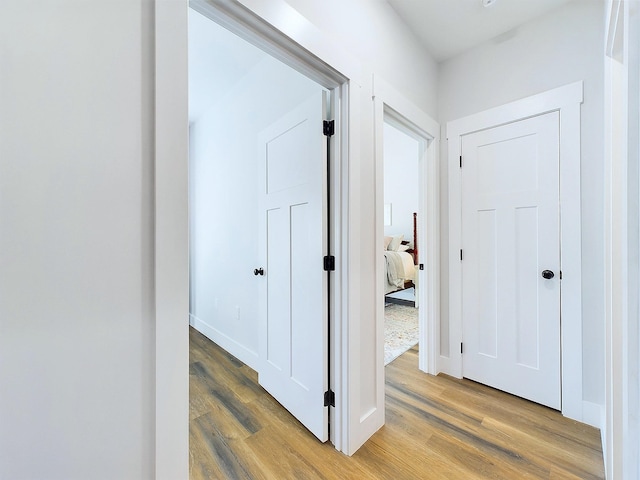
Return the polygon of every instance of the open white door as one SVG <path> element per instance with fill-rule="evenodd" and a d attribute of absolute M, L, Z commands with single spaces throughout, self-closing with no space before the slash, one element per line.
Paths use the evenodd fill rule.
<path fill-rule="evenodd" d="M 327 254 L 326 229 L 326 137 L 322 134 L 326 111 L 325 92 L 319 92 L 264 130 L 260 137 L 260 256 L 264 264 L 254 272 L 261 277 L 259 375 L 259 383 L 317 437 L 322 441 L 328 440 L 328 408 L 324 404 L 324 394 L 328 389 L 328 317 L 327 274 L 323 267 L 323 257 Z"/>
<path fill-rule="evenodd" d="M 463 282 L 463 376 L 548 406 L 557 409 L 561 408 L 560 333 L 559 127 L 559 112 L 553 112 L 462 136 L 462 230 L 463 250 L 461 254 Z"/>

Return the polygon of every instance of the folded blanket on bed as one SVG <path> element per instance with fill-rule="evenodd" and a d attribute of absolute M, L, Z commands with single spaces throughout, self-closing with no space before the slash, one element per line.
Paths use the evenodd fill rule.
<path fill-rule="evenodd" d="M 391 251 L 384 251 L 385 262 L 386 266 L 386 275 L 385 294 L 397 290 L 403 286 L 405 280 L 403 276 L 404 270 L 403 262 L 401 257 L 397 252 Z"/>

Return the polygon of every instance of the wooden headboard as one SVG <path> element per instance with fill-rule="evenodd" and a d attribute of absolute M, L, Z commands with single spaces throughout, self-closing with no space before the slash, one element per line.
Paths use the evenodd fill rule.
<path fill-rule="evenodd" d="M 413 250 L 414 264 L 417 265 L 419 264 L 419 258 L 418 254 L 419 252 L 418 245 L 417 224 L 417 214 L 415 211 L 413 214 L 413 231 L 414 245 Z"/>
<path fill-rule="evenodd" d="M 414 265 L 419 265 L 419 257 L 418 253 L 419 251 L 418 246 L 417 223 L 417 213 L 413 212 L 413 247 L 406 252 L 410 253 L 413 257 Z M 412 242 L 403 239 L 402 244 L 404 245 L 408 245 Z"/>

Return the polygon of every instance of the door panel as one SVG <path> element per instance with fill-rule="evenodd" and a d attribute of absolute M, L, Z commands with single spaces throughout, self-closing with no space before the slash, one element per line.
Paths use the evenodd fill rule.
<path fill-rule="evenodd" d="M 261 174 L 260 197 L 261 219 L 260 232 L 260 254 L 266 266 L 261 288 L 261 302 L 259 383 L 323 442 L 328 439 L 328 408 L 324 406 L 324 393 L 328 388 L 328 310 L 326 273 L 323 269 L 323 257 L 326 251 L 326 144 L 322 126 L 325 115 L 325 92 L 320 92 L 263 131 L 260 138 L 261 157 L 260 168 Z"/>
<path fill-rule="evenodd" d="M 281 240 L 282 233 L 288 229 L 288 221 L 287 210 L 283 208 L 272 208 L 266 211 L 267 222 L 266 229 L 268 251 L 266 265 L 267 296 L 266 307 L 267 312 L 266 319 L 268 323 L 266 328 L 267 346 L 264 358 L 269 362 L 272 367 L 282 371 L 287 369 L 288 359 L 287 350 L 282 348 L 282 341 L 288 337 L 288 324 L 284 321 L 269 321 L 269 319 L 286 319 L 289 315 L 290 294 L 289 289 L 290 278 L 288 262 L 279 259 L 286 259 L 289 255 L 289 245 Z M 263 311 L 263 304 L 259 310 Z"/>
<path fill-rule="evenodd" d="M 538 251 L 538 207 L 533 207 L 515 208 L 515 245 L 516 249 L 515 256 L 515 299 L 516 313 L 515 317 L 516 323 L 516 363 L 535 369 L 539 368 L 539 361 L 538 354 L 540 347 L 538 332 L 539 328 L 538 299 L 538 279 L 539 275 L 536 255 L 530 253 Z"/>
<path fill-rule="evenodd" d="M 464 255 L 462 266 L 463 276 L 463 376 L 557 409 L 561 407 L 560 358 L 559 135 L 559 116 L 554 112 L 467 135 L 462 138 L 463 168 L 462 231 Z M 541 272 L 548 269 L 556 273 L 553 279 L 542 279 Z"/>
<path fill-rule="evenodd" d="M 483 355 L 496 358 L 497 354 L 498 307 L 497 302 L 497 259 L 498 255 L 497 248 L 496 214 L 494 210 L 478 212 L 478 250 L 484 253 L 478 257 L 479 271 L 483 273 L 484 278 L 483 289 L 478 299 L 478 314 L 483 320 L 483 327 L 478 333 L 478 351 Z"/>

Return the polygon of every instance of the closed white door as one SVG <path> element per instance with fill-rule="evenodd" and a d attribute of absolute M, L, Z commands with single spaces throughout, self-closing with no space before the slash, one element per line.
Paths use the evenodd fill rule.
<path fill-rule="evenodd" d="M 559 142 L 559 113 L 554 112 L 485 130 L 462 137 L 462 198 L 463 346 L 463 376 L 558 410 L 561 406 L 560 328 Z"/>
<path fill-rule="evenodd" d="M 259 371 L 259 383 L 316 436 L 322 441 L 328 440 L 328 409 L 324 404 L 324 393 L 328 388 L 328 321 L 327 274 L 323 267 L 323 258 L 326 253 L 326 137 L 322 136 L 326 101 L 324 92 L 319 92 L 297 108 L 275 122 L 261 134 L 260 138 L 260 217 L 259 234 L 263 272 L 256 272 L 261 285 Z"/>

